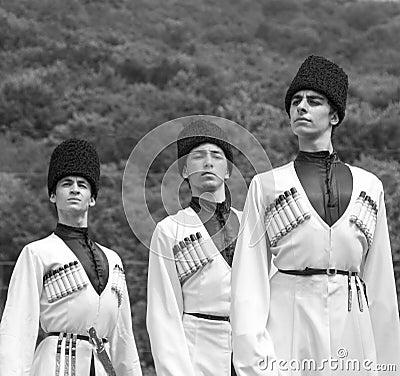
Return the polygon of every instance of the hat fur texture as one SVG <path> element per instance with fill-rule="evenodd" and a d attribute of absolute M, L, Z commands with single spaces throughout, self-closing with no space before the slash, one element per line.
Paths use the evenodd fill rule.
<path fill-rule="evenodd" d="M 99 188 L 100 172 L 100 164 L 97 152 L 94 146 L 87 141 L 74 138 L 65 141 L 58 145 L 54 150 L 51 156 L 48 173 L 48 192 L 49 196 L 53 193 L 59 180 L 67 176 L 80 176 L 88 180 L 91 186 L 91 193 L 94 198 L 97 198 Z"/>
<path fill-rule="evenodd" d="M 232 148 L 227 135 L 220 127 L 213 123 L 204 119 L 199 119 L 190 123 L 182 129 L 178 136 L 177 143 L 178 168 L 181 175 L 186 162 L 186 157 L 190 152 L 193 149 L 205 143 L 211 143 L 220 147 L 223 151 L 229 163 L 228 164 L 229 175 L 232 171 L 232 165 L 234 162 Z"/>
<path fill-rule="evenodd" d="M 326 96 L 330 103 L 334 106 L 338 113 L 339 121 L 338 125 L 341 123 L 345 116 L 346 103 L 348 86 L 348 77 L 344 70 L 335 63 L 321 56 L 311 55 L 305 59 L 291 83 L 286 93 L 285 100 L 285 109 L 290 118 L 290 111 L 291 101 L 293 97 L 298 91 L 305 90 L 312 90 L 317 92 Z"/>

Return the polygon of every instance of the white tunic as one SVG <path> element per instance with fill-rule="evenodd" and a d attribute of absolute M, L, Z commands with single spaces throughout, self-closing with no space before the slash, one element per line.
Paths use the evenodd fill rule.
<path fill-rule="evenodd" d="M 109 265 L 109 278 L 106 286 L 99 297 L 85 273 L 82 273 L 88 284 L 83 288 L 49 304 L 43 285 L 43 277 L 49 271 L 78 260 L 70 248 L 54 233 L 47 237 L 29 244 L 22 251 L 16 263 L 10 282 L 8 296 L 0 327 L 0 376 L 20 376 L 24 375 L 41 376 L 56 376 L 57 336 L 48 336 L 39 345 L 35 351 L 39 322 L 45 332 L 68 332 L 87 336 L 89 327 L 95 327 L 98 336 L 110 340 L 105 346 L 118 376 L 138 376 L 142 375 L 131 323 L 130 304 L 125 282 L 122 287 L 122 300 L 120 306 L 115 292 L 111 288 L 113 280 L 113 270 L 115 265 L 122 267 L 121 259 L 114 251 L 99 245 L 107 257 Z M 106 373 L 95 352 L 95 348 L 87 341 L 78 339 L 76 353 L 76 376 L 88 376 L 93 352 L 97 376 L 106 376 Z M 60 360 L 59 375 L 64 376 L 65 352 L 65 337 L 62 344 Z"/>
<path fill-rule="evenodd" d="M 231 371 L 231 330 L 230 323 L 226 321 L 213 321 L 184 314 L 184 312 L 199 313 L 220 316 L 230 316 L 230 291 L 231 269 L 216 247 L 198 216 L 191 208 L 186 208 L 158 223 L 152 237 L 150 251 L 148 278 L 148 293 L 147 324 L 153 355 L 158 376 L 229 376 Z M 174 259 L 173 246 L 186 237 L 197 232 L 201 233 L 207 245 L 208 249 L 214 256 L 213 261 L 203 267 L 181 285 L 179 281 Z M 240 221 L 240 213 L 235 211 Z"/>
<path fill-rule="evenodd" d="M 359 168 L 349 166 L 353 179 L 353 190 L 350 202 L 345 212 L 332 226 L 328 226 L 318 215 L 308 200 L 292 163 L 255 177 L 250 185 L 236 248 L 232 274 L 232 317 L 234 361 L 239 376 L 274 375 L 392 375 L 400 373 L 400 328 L 391 252 L 389 240 L 382 183 L 374 175 Z M 279 240 L 276 246 L 270 246 L 264 221 L 266 207 L 280 195 L 293 187 L 303 197 L 306 208 L 311 214 L 310 218 L 299 225 Z M 302 270 L 307 267 L 318 268 L 332 268 L 358 272 L 367 285 L 368 309 L 364 293 L 359 294 L 364 311 L 360 310 L 354 276 L 351 278 L 352 294 L 352 309 L 348 312 L 348 277 L 344 275 L 325 275 L 301 276 L 289 275 L 278 272 L 271 276 L 269 270 L 271 257 L 276 268 Z M 360 191 L 365 191 L 377 204 L 378 210 L 376 226 L 370 248 L 363 232 L 349 220 Z M 397 372 L 376 372 L 367 369 L 379 364 L 397 365 Z M 360 363 L 360 370 L 345 372 L 347 359 Z M 322 369 L 318 370 L 297 364 L 309 360 L 314 361 Z M 331 358 L 337 360 L 338 368 L 324 364 Z M 366 368 L 361 364 L 366 361 Z"/>

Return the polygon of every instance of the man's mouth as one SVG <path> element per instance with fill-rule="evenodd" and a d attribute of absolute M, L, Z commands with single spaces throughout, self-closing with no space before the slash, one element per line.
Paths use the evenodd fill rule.
<path fill-rule="evenodd" d="M 306 122 L 310 122 L 310 120 L 306 118 L 302 117 L 300 118 L 298 118 L 294 121 L 297 122 L 303 121 Z"/>

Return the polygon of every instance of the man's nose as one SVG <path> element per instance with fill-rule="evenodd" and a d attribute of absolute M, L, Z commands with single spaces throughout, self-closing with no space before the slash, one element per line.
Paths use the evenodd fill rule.
<path fill-rule="evenodd" d="M 213 166 L 213 161 L 212 157 L 210 153 L 207 153 L 204 158 L 204 166 L 211 167 Z"/>
<path fill-rule="evenodd" d="M 80 192 L 79 191 L 79 187 L 77 182 L 75 181 L 74 181 L 71 186 L 71 192 L 76 193 Z"/>
<path fill-rule="evenodd" d="M 298 103 L 297 108 L 297 112 L 299 113 L 303 113 L 307 111 L 307 102 L 306 98 L 302 98 L 302 100 Z"/>

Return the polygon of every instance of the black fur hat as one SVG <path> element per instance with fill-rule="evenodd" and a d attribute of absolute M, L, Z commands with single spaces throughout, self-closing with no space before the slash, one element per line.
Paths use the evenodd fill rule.
<path fill-rule="evenodd" d="M 342 68 L 333 62 L 321 56 L 317 56 L 311 55 L 303 62 L 286 93 L 285 100 L 285 109 L 290 117 L 290 106 L 293 95 L 300 90 L 313 90 L 326 96 L 331 103 L 338 111 L 339 125 L 342 121 L 345 115 L 346 104 L 348 85 L 348 77 Z"/>
<path fill-rule="evenodd" d="M 48 173 L 48 189 L 49 197 L 53 191 L 54 192 L 57 182 L 64 177 L 71 175 L 84 177 L 90 183 L 92 196 L 96 199 L 99 188 L 100 170 L 100 164 L 97 152 L 93 145 L 87 141 L 79 139 L 69 139 L 58 145 L 54 150 L 51 156 Z"/>
<path fill-rule="evenodd" d="M 186 161 L 186 157 L 193 148 L 205 143 L 211 143 L 220 147 L 223 151 L 228 161 L 229 161 L 228 166 L 229 173 L 232 173 L 232 164 L 234 163 L 233 156 L 232 147 L 229 142 L 227 134 L 219 127 L 215 124 L 204 119 L 198 119 L 185 126 L 178 136 L 177 143 L 178 167 L 181 176 Z"/>

